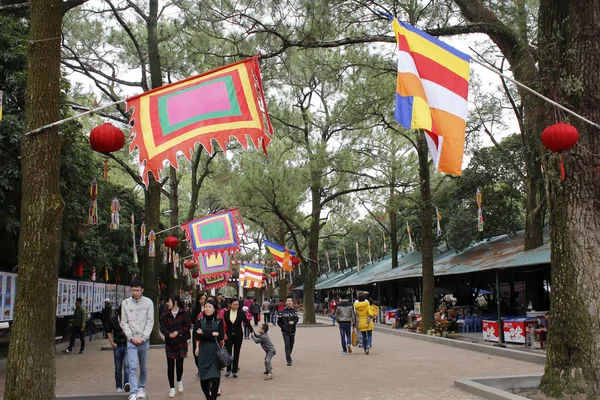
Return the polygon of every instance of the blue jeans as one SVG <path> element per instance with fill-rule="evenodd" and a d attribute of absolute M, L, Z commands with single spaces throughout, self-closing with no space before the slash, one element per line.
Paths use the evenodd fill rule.
<path fill-rule="evenodd" d="M 347 353 L 347 347 L 351 345 L 352 341 L 351 340 L 351 323 L 349 322 L 340 322 L 338 323 L 341 339 L 342 350 Z"/>
<path fill-rule="evenodd" d="M 365 353 L 366 351 L 367 346 L 370 347 L 372 347 L 372 331 L 361 331 L 363 339 L 363 348 L 365 349 Z"/>
<path fill-rule="evenodd" d="M 271 322 L 274 326 L 276 324 L 277 316 L 277 312 L 272 312 L 271 315 Z"/>
<path fill-rule="evenodd" d="M 127 345 L 119 345 L 113 349 L 114 357 L 115 372 L 115 376 L 116 388 L 118 389 L 129 383 L 129 365 L 127 361 Z M 124 370 L 124 376 L 123 373 L 123 368 Z"/>
<path fill-rule="evenodd" d="M 147 355 L 149 347 L 149 342 L 147 341 L 137 346 L 130 341 L 128 341 L 127 348 L 127 360 L 129 368 L 129 375 L 130 393 L 135 393 L 139 387 L 145 389 L 147 380 Z M 137 378 L 137 373 L 138 359 L 139 361 L 140 370 L 139 385 Z"/>

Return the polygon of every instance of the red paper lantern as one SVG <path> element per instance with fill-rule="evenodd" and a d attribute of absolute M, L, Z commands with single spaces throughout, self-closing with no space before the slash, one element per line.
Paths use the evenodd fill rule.
<path fill-rule="evenodd" d="M 178 243 L 178 239 L 177 238 L 173 236 L 170 236 L 165 239 L 164 243 L 166 247 L 173 248 L 177 247 Z"/>
<path fill-rule="evenodd" d="M 293 265 L 297 265 L 300 264 L 301 260 L 298 257 L 292 256 L 291 259 Z"/>
<path fill-rule="evenodd" d="M 571 125 L 564 123 L 558 123 L 548 127 L 542 132 L 541 139 L 543 145 L 552 152 L 561 153 L 573 147 L 578 142 L 578 132 L 576 128 Z M 560 162 L 561 176 L 562 180 L 565 180 L 565 176 L 564 165 L 562 155 L 560 155 Z"/>
<path fill-rule="evenodd" d="M 195 262 L 191 261 L 188 260 L 184 262 L 184 267 L 187 269 L 192 269 L 194 267 L 194 263 Z"/>
<path fill-rule="evenodd" d="M 84 268 L 85 266 L 85 262 L 81 262 L 76 268 L 76 277 L 80 278 L 83 277 Z"/>
<path fill-rule="evenodd" d="M 262 279 L 263 281 L 267 280 L 267 275 L 265 274 L 262 275 Z"/>
<path fill-rule="evenodd" d="M 191 296 L 193 293 L 193 291 L 191 290 L 188 292 Z"/>
<path fill-rule="evenodd" d="M 89 141 L 93 150 L 102 153 L 111 153 L 119 150 L 125 145 L 125 136 L 121 130 L 109 123 L 104 124 L 91 130 Z"/>
<path fill-rule="evenodd" d="M 277 276 L 277 272 L 274 271 L 270 273 L 270 275 L 273 279 L 274 278 Z"/>
<path fill-rule="evenodd" d="M 192 278 L 195 279 L 197 279 L 199 277 L 199 273 L 197 272 L 193 272 L 192 274 Z"/>

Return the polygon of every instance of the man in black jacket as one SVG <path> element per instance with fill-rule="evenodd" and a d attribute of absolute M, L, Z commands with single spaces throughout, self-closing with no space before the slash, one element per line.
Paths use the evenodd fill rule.
<path fill-rule="evenodd" d="M 108 297 L 104 300 L 105 306 L 101 313 L 102 323 L 104 328 L 103 337 L 106 337 L 107 333 L 107 329 L 106 328 L 110 322 L 110 320 L 112 316 L 112 308 L 111 301 Z"/>
<path fill-rule="evenodd" d="M 296 325 L 299 319 L 297 312 L 294 306 L 292 297 L 288 296 L 286 299 L 285 308 L 277 314 L 277 324 L 281 329 L 285 346 L 285 350 L 287 363 L 287 367 L 292 365 L 292 360 L 291 356 L 295 340 Z"/>
<path fill-rule="evenodd" d="M 117 392 L 123 392 L 123 388 L 127 393 L 129 390 L 129 367 L 126 359 L 127 347 L 127 339 L 120 325 L 121 311 L 121 306 L 119 306 L 117 310 L 117 315 L 112 316 L 107 322 L 105 329 L 108 340 L 113 348 L 115 371 L 115 380 Z"/>

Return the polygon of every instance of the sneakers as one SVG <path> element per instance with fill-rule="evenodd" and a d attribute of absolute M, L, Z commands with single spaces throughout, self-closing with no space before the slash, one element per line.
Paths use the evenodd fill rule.
<path fill-rule="evenodd" d="M 70 351 L 72 350 L 67 349 L 66 349 L 61 352 L 67 354 L 72 352 Z"/>
<path fill-rule="evenodd" d="M 177 381 L 178 388 L 178 390 L 181 394 L 184 390 L 184 387 L 182 382 L 180 381 L 178 383 Z"/>
<path fill-rule="evenodd" d="M 128 383 L 127 382 L 124 386 L 124 390 L 127 392 L 131 391 L 130 390 L 130 384 Z"/>
<path fill-rule="evenodd" d="M 138 398 L 136 394 L 130 394 L 128 398 L 128 400 L 137 400 L 137 398 Z"/>
<path fill-rule="evenodd" d="M 123 389 L 122 388 L 118 388 L 117 387 L 116 392 L 119 393 L 123 392 Z"/>
<path fill-rule="evenodd" d="M 290 360 L 288 363 L 287 361 L 287 366 L 292 366 L 292 362 Z"/>
<path fill-rule="evenodd" d="M 224 374 L 225 378 L 228 378 L 230 376 L 231 372 L 229 371 L 228 371 Z"/>
<path fill-rule="evenodd" d="M 176 392 L 175 388 L 170 388 L 169 393 L 169 398 L 174 398 L 176 396 Z"/>
<path fill-rule="evenodd" d="M 140 399 L 146 398 L 146 393 L 145 388 L 139 388 L 137 391 L 137 398 Z"/>
<path fill-rule="evenodd" d="M 350 354 L 352 353 L 352 350 L 350 345 L 348 345 L 347 348 L 347 353 Z"/>
<path fill-rule="evenodd" d="M 79 354 L 83 354 L 84 352 L 84 350 L 80 350 Z"/>
<path fill-rule="evenodd" d="M 370 350 L 370 346 L 367 346 L 365 350 L 365 354 L 368 355 L 369 355 Z"/>
<path fill-rule="evenodd" d="M 233 378 L 238 378 L 238 374 L 237 373 L 233 373 Z"/>
<path fill-rule="evenodd" d="M 348 354 L 347 351 L 341 351 L 341 354 L 346 355 Z"/>
<path fill-rule="evenodd" d="M 268 373 L 269 373 L 266 369 L 263 374 L 268 375 Z"/>

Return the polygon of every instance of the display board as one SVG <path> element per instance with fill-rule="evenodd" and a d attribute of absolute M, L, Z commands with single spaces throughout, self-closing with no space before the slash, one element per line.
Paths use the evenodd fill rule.
<path fill-rule="evenodd" d="M 95 313 L 100 312 L 103 310 L 104 306 L 104 299 L 106 298 L 105 287 L 106 285 L 103 283 L 94 283 L 93 309 L 94 314 Z"/>
<path fill-rule="evenodd" d="M 93 292 L 94 286 L 93 282 L 88 282 L 78 281 L 77 292 L 77 297 L 82 298 L 82 305 L 85 309 L 87 313 L 91 313 L 93 304 Z"/>
<path fill-rule="evenodd" d="M 111 302 L 111 306 L 115 309 L 118 307 L 117 298 L 117 285 L 115 284 L 106 284 L 106 289 L 105 287 L 106 293 L 106 298 L 109 298 Z"/>
<path fill-rule="evenodd" d="M 131 286 L 124 286 L 124 299 L 131 297 Z"/>
<path fill-rule="evenodd" d="M 120 305 L 125 298 L 124 286 L 122 285 L 116 285 L 117 287 L 116 292 L 117 306 Z"/>
<path fill-rule="evenodd" d="M 56 316 L 70 316 L 74 314 L 75 305 L 75 301 L 77 296 L 77 280 L 58 279 L 57 306 L 56 312 Z"/>
<path fill-rule="evenodd" d="M 16 292 L 17 279 L 17 275 L 13 273 L 4 272 L 0 272 L 0 301 L 2 316 L 0 320 L 5 321 L 12 321 L 14 317 L 14 303 Z"/>

